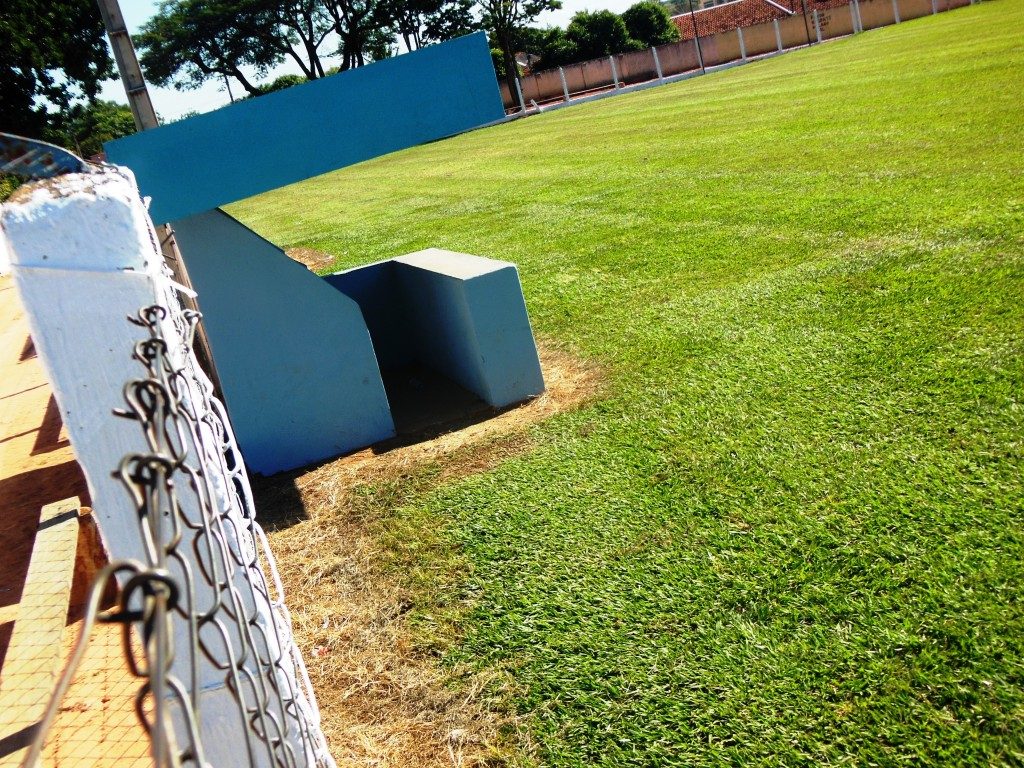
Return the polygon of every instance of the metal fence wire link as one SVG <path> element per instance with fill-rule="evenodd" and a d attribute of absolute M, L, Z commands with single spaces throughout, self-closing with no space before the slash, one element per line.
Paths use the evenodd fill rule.
<path fill-rule="evenodd" d="M 319 725 L 320 718 L 303 660 L 295 645 L 282 584 L 264 532 L 255 519 L 250 484 L 225 411 L 190 347 L 201 315 L 181 308 L 176 293 L 181 288 L 166 280 L 165 303 L 143 307 L 130 321 L 147 332 L 132 351 L 145 374 L 123 385 L 124 408 L 114 414 L 138 423 L 147 449 L 124 456 L 113 475 L 125 488 L 135 508 L 145 562 L 119 561 L 104 568 L 92 585 L 82 632 L 39 729 L 29 758 L 36 761 L 96 622 L 121 622 L 126 662 L 131 673 L 142 680 L 135 698 L 136 713 L 151 742 L 155 766 L 210 766 L 202 742 L 203 707 L 201 693 L 213 686 L 226 691 L 237 713 L 237 743 L 231 747 L 239 765 L 334 768 Z M 106 613 L 99 610 L 104 590 L 115 576 L 122 583 L 118 605 Z M 185 647 L 175 648 L 174 638 L 186 638 Z"/>

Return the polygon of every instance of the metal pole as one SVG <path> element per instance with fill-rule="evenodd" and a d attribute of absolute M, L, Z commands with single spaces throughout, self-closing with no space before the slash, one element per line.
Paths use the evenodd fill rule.
<path fill-rule="evenodd" d="M 689 0 L 689 9 L 698 58 L 698 60 L 702 74 L 706 74 L 698 32 L 698 31 L 693 4 L 694 4 L 694 0 Z"/>
<path fill-rule="evenodd" d="M 233 95 L 230 85 L 230 81 L 226 74 L 223 77 L 228 95 L 231 103 L 235 102 Z"/>
<path fill-rule="evenodd" d="M 807 40 L 809 46 L 810 42 L 810 32 L 807 14 L 806 0 L 801 0 L 802 7 L 804 20 L 805 24 L 805 31 Z"/>
<path fill-rule="evenodd" d="M 938 11 L 937 6 L 937 0 L 931 0 L 931 4 L 932 14 L 933 15 L 937 14 Z"/>
<path fill-rule="evenodd" d="M 740 51 L 741 60 L 746 63 L 747 57 L 742 27 L 737 27 L 737 31 Z"/>
<path fill-rule="evenodd" d="M 658 53 L 657 48 L 652 46 L 651 49 L 656 70 L 659 80 L 664 80 L 664 77 Z"/>
<path fill-rule="evenodd" d="M 777 45 L 777 50 L 782 53 L 783 47 L 780 27 L 778 19 L 774 17 L 773 23 Z"/>
<path fill-rule="evenodd" d="M 620 87 L 616 64 L 615 63 L 614 56 L 609 55 L 609 58 L 614 86 L 617 90 Z"/>
<path fill-rule="evenodd" d="M 894 23 L 898 24 L 901 23 L 901 19 L 897 0 L 892 0 L 892 4 L 894 16 Z M 974 1 L 972 0 L 972 5 Z"/>
<path fill-rule="evenodd" d="M 813 18 L 815 30 L 816 39 L 819 44 L 822 40 L 820 24 L 818 9 L 814 9 L 813 14 Z"/>
<path fill-rule="evenodd" d="M 152 103 L 134 47 L 117 0 L 97 0 L 138 132 L 159 127 L 159 120 Z M 163 257 L 177 283 L 193 291 L 186 266 L 178 249 L 172 228 L 167 224 L 155 226 Z M 216 388 L 217 395 L 221 397 L 221 386 L 205 330 L 201 322 L 196 328 L 195 347 L 197 358 Z M 186 294 L 181 294 L 181 302 L 188 310 L 199 311 L 195 299 Z"/>
<path fill-rule="evenodd" d="M 559 71 L 564 97 L 565 102 L 569 102 L 569 90 L 568 90 L 566 78 L 564 73 L 564 69 L 560 66 L 558 69 Z"/>
<path fill-rule="evenodd" d="M 159 127 L 159 122 L 151 101 L 132 42 L 118 4 L 117 0 L 99 0 L 99 6 L 108 34 L 118 68 L 135 121 L 138 131 Z"/>
<path fill-rule="evenodd" d="M 520 79 L 518 76 L 515 78 L 515 82 L 518 100 L 523 113 L 527 112 L 520 81 Z"/>

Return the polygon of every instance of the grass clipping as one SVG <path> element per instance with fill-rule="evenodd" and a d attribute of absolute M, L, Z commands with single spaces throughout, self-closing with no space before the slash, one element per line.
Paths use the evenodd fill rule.
<path fill-rule="evenodd" d="M 596 396 L 601 376 L 568 355 L 542 343 L 539 350 L 547 391 L 536 399 L 488 419 L 426 441 L 395 447 L 381 453 L 368 449 L 307 470 L 256 482 L 257 506 L 278 560 L 294 622 L 296 638 L 304 653 L 323 718 L 323 727 L 338 766 L 474 766 L 503 764 L 511 719 L 484 700 L 482 677 L 445 670 L 436 662 L 439 648 L 415 642 L 407 615 L 418 600 L 432 602 L 402 568 L 394 568 L 394 534 L 386 528 L 389 510 L 435 485 L 489 469 L 530 447 L 528 427 L 556 413 L 575 407 Z M 440 543 L 429 571 L 457 580 L 457 564 L 445 569 L 445 559 L 458 559 Z"/>

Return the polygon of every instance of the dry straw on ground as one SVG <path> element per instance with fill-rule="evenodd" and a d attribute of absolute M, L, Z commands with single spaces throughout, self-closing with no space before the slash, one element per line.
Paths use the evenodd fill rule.
<path fill-rule="evenodd" d="M 287 248 L 286 255 L 292 259 L 302 264 L 312 271 L 319 272 L 330 266 L 337 258 L 332 255 L 315 249 L 303 247 Z"/>
<path fill-rule="evenodd" d="M 364 451 L 291 475 L 258 482 L 258 511 L 266 523 L 282 571 L 298 639 L 307 660 L 333 755 L 341 766 L 477 766 L 503 763 L 499 728 L 515 725 L 488 705 L 481 693 L 485 680 L 479 675 L 456 675 L 443 671 L 427 650 L 415 647 L 407 615 L 417 599 L 396 569 L 386 567 L 388 545 L 380 539 L 380 517 L 388 512 L 361 502 L 360 489 L 392 485 L 401 497 L 404 483 L 421 490 L 477 472 L 485 471 L 530 448 L 529 426 L 559 412 L 573 408 L 597 395 L 600 373 L 548 345 L 540 345 L 547 392 L 531 402 L 419 442 L 410 439 Z"/>

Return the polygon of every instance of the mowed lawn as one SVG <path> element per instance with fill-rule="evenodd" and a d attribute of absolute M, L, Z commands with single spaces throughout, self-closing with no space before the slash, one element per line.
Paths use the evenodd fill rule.
<path fill-rule="evenodd" d="M 239 203 L 229 210 L 283 246 L 304 246 L 335 254 L 338 268 L 434 246 L 515 261 L 538 336 L 604 368 L 607 387 L 598 401 L 532 428 L 530 449 L 487 471 L 447 482 L 411 477 L 408 486 L 360 489 L 382 519 L 380 539 L 415 591 L 415 634 L 445 665 L 492 672 L 489 693 L 515 716 L 513 763 L 553 765 L 1019 764 L 1024 761 L 1024 82 L 1024 0 L 995 0 L 698 79 L 523 120 L 400 153 Z"/>

